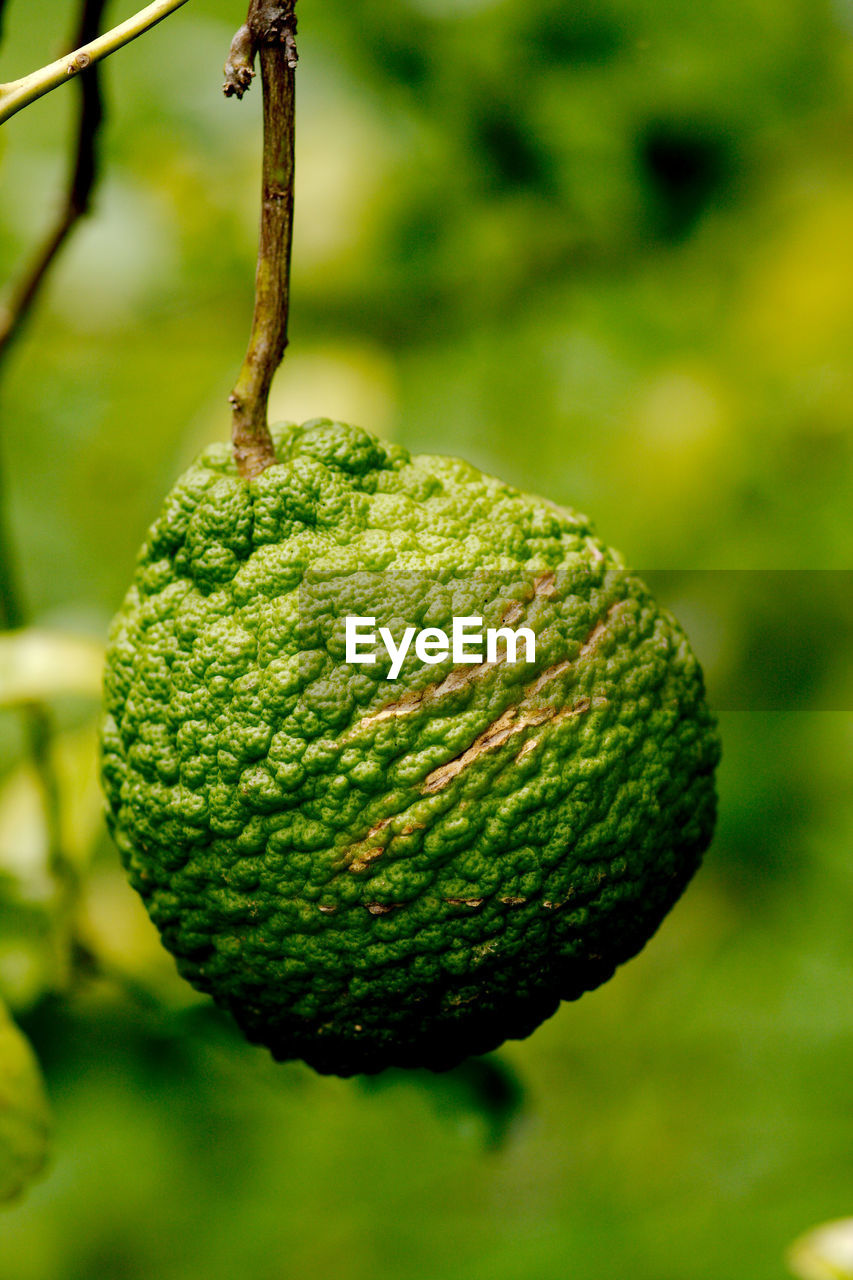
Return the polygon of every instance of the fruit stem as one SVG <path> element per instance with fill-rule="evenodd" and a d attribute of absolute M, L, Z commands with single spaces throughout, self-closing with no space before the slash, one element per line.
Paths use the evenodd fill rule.
<path fill-rule="evenodd" d="M 293 0 L 283 4 L 262 0 L 252 0 L 246 22 L 235 35 L 225 70 L 224 94 L 241 97 L 251 83 L 255 52 L 259 54 L 263 95 L 263 160 L 261 217 L 255 288 L 255 306 L 248 349 L 230 400 L 233 410 L 232 437 L 233 454 L 240 475 L 249 480 L 276 461 L 267 419 L 268 399 L 273 377 L 282 360 L 287 343 L 294 186 L 294 112 L 296 52 L 295 42 L 296 22 Z"/>
<path fill-rule="evenodd" d="M 20 79 L 0 85 L 0 123 L 48 92 L 71 79 L 90 66 L 128 43 L 155 25 L 184 4 L 188 0 L 155 0 L 132 17 L 103 34 L 84 43 L 71 53 Z"/>

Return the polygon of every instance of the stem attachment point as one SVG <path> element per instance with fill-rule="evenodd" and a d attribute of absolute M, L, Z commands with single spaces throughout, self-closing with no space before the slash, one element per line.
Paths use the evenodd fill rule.
<path fill-rule="evenodd" d="M 231 394 L 233 455 L 240 475 L 249 480 L 277 460 L 267 420 L 270 387 L 287 345 L 287 333 L 294 188 L 294 71 L 297 63 L 295 1 L 284 4 L 263 0 L 252 0 L 246 22 L 234 36 L 225 69 L 224 94 L 241 98 L 254 79 L 254 60 L 259 56 L 263 94 L 263 162 L 261 218 L 255 289 L 255 304 L 249 346 L 236 384 Z"/>

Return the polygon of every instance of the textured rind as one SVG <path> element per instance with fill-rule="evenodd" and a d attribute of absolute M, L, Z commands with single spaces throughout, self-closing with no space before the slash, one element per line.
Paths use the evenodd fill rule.
<path fill-rule="evenodd" d="M 453 458 L 410 455 L 355 428 L 321 420 L 274 432 L 278 462 L 249 483 L 239 478 L 225 446 L 214 446 L 176 483 L 140 554 L 135 580 L 110 630 L 101 755 L 110 824 L 127 870 L 185 978 L 232 1012 L 250 1039 L 268 1045 L 277 1059 L 302 1058 L 319 1070 L 344 1075 L 398 1065 L 442 1068 L 530 1032 L 560 1004 L 597 985 L 644 945 L 691 877 L 711 837 L 715 814 L 713 775 L 720 751 L 698 664 L 677 624 L 595 536 L 586 518 L 514 489 Z M 537 636 L 536 662 L 422 665 L 411 653 L 397 681 L 387 680 L 388 662 L 356 666 L 344 662 L 343 620 L 346 613 L 373 615 L 398 638 L 404 624 L 450 628 L 452 615 L 481 615 L 487 626 L 528 626 Z"/>

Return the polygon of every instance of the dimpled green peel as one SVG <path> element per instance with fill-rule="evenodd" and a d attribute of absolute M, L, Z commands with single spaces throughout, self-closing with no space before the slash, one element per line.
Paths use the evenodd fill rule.
<path fill-rule="evenodd" d="M 283 1059 L 302 1058 L 320 1071 L 347 1075 L 397 1065 L 442 1069 L 532 1031 L 560 1005 L 604 981 L 647 942 L 696 869 L 714 826 L 718 741 L 698 664 L 679 626 L 581 516 L 495 480 L 456 458 L 411 455 L 356 428 L 322 420 L 273 430 L 277 462 L 249 481 L 239 477 L 227 446 L 214 446 L 176 483 L 140 554 L 134 581 L 111 628 L 101 743 L 109 820 L 125 865 L 183 976 L 231 1012 L 247 1035 Z M 397 637 L 406 627 L 451 629 L 453 617 L 482 617 L 484 628 L 525 628 L 535 636 L 535 660 L 502 648 L 476 662 L 422 661 L 411 646 L 394 681 L 383 648 L 372 662 L 346 662 L 346 617 L 371 615 Z"/>

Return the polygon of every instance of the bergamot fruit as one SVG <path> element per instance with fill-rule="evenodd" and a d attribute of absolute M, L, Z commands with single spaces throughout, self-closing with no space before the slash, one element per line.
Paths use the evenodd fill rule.
<path fill-rule="evenodd" d="M 595 535 L 584 517 L 517 490 L 452 457 L 416 456 L 350 426 L 321 420 L 274 430 L 277 463 L 249 482 L 239 477 L 227 447 L 211 446 L 176 484 L 140 553 L 135 579 L 112 626 L 106 670 L 102 760 L 109 821 L 127 870 L 185 978 L 231 1012 L 246 1034 L 281 1059 L 302 1058 L 320 1071 L 345 1075 L 397 1065 L 441 1069 L 529 1033 L 566 1001 L 599 984 L 646 943 L 693 874 L 712 834 L 718 742 L 698 663 L 677 623 Z M 535 636 L 535 658 L 521 645 L 513 662 L 509 640 L 472 662 L 411 645 L 395 680 L 381 645 L 373 662 L 347 661 L 346 618 L 371 618 L 399 643 L 406 628 L 452 630 L 453 618 L 482 618 L 484 628 L 525 628 Z"/>

